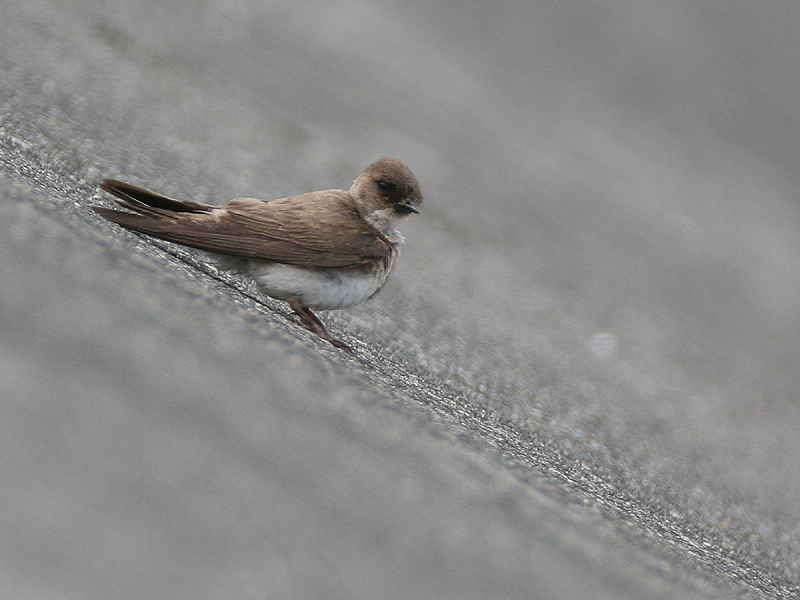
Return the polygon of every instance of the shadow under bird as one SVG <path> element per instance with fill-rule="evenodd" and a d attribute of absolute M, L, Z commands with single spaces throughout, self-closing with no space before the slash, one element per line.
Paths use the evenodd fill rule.
<path fill-rule="evenodd" d="M 348 348 L 341 341 L 334 339 L 312 311 L 347 308 L 371 298 L 382 288 L 395 263 L 403 238 L 395 228 L 398 221 L 412 213 L 418 213 L 422 198 L 419 183 L 409 168 L 396 159 L 384 157 L 367 166 L 348 190 L 331 190 L 312 192 L 269 201 L 250 198 L 237 198 L 222 206 L 175 200 L 134 185 L 111 179 L 102 180 L 99 188 L 113 195 L 125 211 L 94 206 L 97 213 L 127 229 L 220 255 L 222 266 L 254 279 L 262 293 L 287 302 L 307 328 L 337 347 Z"/>

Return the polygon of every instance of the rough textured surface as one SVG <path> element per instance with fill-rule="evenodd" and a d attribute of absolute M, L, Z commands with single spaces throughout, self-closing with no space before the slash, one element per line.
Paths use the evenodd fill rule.
<path fill-rule="evenodd" d="M 800 231 L 797 65 L 800 13 L 787 5 L 657 2 L 501 4 L 378 2 L 86 2 L 0 2 L 0 593 L 8 598 L 792 598 L 800 587 L 800 369 Z M 331 329 L 357 350 L 351 357 L 312 338 L 278 302 L 256 300 L 248 283 L 215 271 L 200 254 L 123 232 L 88 211 L 100 177 L 125 177 L 172 196 L 219 204 L 235 196 L 273 196 L 347 185 L 364 165 L 381 155 L 396 155 L 416 171 L 427 199 L 422 215 L 402 229 L 408 240 L 394 278 L 377 299 L 357 309 L 324 316 Z"/>

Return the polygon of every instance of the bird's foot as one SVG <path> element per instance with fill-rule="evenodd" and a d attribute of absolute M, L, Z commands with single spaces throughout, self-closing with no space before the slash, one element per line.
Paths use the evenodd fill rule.
<path fill-rule="evenodd" d="M 352 352 L 351 348 L 343 342 L 331 336 L 324 325 L 308 307 L 304 306 L 296 296 L 293 296 L 288 299 L 291 309 L 298 315 L 302 324 L 311 331 L 334 346 Z"/>

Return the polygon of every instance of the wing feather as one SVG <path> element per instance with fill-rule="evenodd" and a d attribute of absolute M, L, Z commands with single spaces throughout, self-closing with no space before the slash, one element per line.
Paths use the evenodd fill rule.
<path fill-rule="evenodd" d="M 156 194 L 157 202 L 150 204 L 144 190 L 136 189 L 133 195 L 127 187 L 120 204 L 137 212 L 128 212 L 96 207 L 96 212 L 126 228 L 173 242 L 208 251 L 245 258 L 271 261 L 300 266 L 335 268 L 362 266 L 388 260 L 392 252 L 392 245 L 380 232 L 361 219 L 347 193 L 339 190 L 315 192 L 267 202 L 253 199 L 235 199 L 223 208 L 175 201 Z M 124 195 L 133 196 L 135 203 L 131 203 Z M 138 203 L 148 203 L 146 210 Z"/>

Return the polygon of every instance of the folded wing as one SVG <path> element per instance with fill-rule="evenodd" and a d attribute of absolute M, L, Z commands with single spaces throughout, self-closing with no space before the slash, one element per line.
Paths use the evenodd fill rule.
<path fill-rule="evenodd" d="M 129 210 L 123 211 L 94 206 L 96 212 L 123 227 L 169 241 L 208 251 L 251 259 L 257 259 L 301 266 L 338 268 L 362 266 L 388 260 L 392 250 L 391 244 L 382 234 L 361 219 L 346 192 L 337 190 L 310 193 L 267 202 L 253 199 L 237 199 L 222 207 L 174 200 L 133 185 L 113 180 L 104 180 L 99 187 L 115 196 L 119 204 Z"/>

